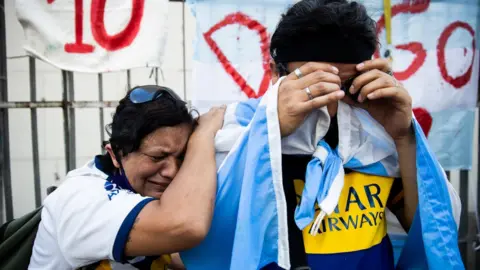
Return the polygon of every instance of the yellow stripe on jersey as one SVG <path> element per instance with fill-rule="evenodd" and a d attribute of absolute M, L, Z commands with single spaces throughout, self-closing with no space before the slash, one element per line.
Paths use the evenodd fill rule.
<path fill-rule="evenodd" d="M 354 172 L 345 175 L 345 182 L 340 196 L 338 205 L 334 212 L 324 218 L 316 236 L 312 236 L 309 232 L 312 224 L 308 225 L 303 231 L 305 248 L 307 254 L 331 254 L 356 251 L 367 249 L 380 243 L 386 234 L 386 230 L 385 209 L 387 201 L 394 178 L 380 177 Z M 301 196 L 304 185 L 304 180 L 294 180 L 295 190 L 298 198 Z M 319 212 L 318 206 L 316 206 L 316 216 Z"/>
<path fill-rule="evenodd" d="M 99 265 L 94 269 L 96 270 L 112 270 L 112 268 L 109 260 L 105 260 L 101 261 Z"/>
<path fill-rule="evenodd" d="M 154 261 L 153 262 L 151 265 L 151 266 L 150 270 L 164 270 L 168 269 L 168 265 L 171 264 L 171 256 L 169 255 L 164 255 Z"/>

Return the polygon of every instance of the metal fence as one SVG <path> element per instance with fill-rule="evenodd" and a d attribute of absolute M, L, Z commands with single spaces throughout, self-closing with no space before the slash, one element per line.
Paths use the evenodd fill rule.
<path fill-rule="evenodd" d="M 6 26 L 4 4 L 6 0 L 0 0 L 0 225 L 6 220 L 10 220 L 14 218 L 12 191 L 10 153 L 9 126 L 9 109 L 30 109 L 31 117 L 31 130 L 33 162 L 35 205 L 39 208 L 42 198 L 41 181 L 40 177 L 37 109 L 48 108 L 61 108 L 63 112 L 63 120 L 66 170 L 67 172 L 76 168 L 76 141 L 75 134 L 76 130 L 75 115 L 75 110 L 81 108 L 98 108 L 100 120 L 100 131 L 104 129 L 104 108 L 115 108 L 118 104 L 118 100 L 112 101 L 103 101 L 103 76 L 100 72 L 98 75 L 98 101 L 74 101 L 74 73 L 70 71 L 61 70 L 62 76 L 62 85 L 63 91 L 62 100 L 58 101 L 37 101 L 36 76 L 36 58 L 29 56 L 19 56 L 28 58 L 30 101 L 26 102 L 14 101 L 9 101 L 8 97 L 7 80 Z M 185 52 L 185 0 L 168 0 L 171 2 L 181 2 L 182 8 L 182 14 L 183 52 L 183 70 L 186 71 Z M 130 70 L 126 70 L 127 88 L 131 88 L 131 77 Z M 158 84 L 158 68 L 154 68 L 155 83 Z M 183 81 L 186 88 L 186 75 L 184 71 Z M 101 140 L 104 141 L 104 133 L 100 132 Z M 183 89 L 185 95 L 187 89 Z M 13 57 L 9 59 L 18 58 L 19 57 Z"/>
<path fill-rule="evenodd" d="M 76 129 L 75 114 L 75 110 L 79 108 L 99 108 L 100 130 L 104 129 L 104 108 L 113 108 L 118 105 L 118 101 L 103 101 L 103 75 L 98 73 L 98 101 L 74 101 L 74 73 L 69 71 L 61 70 L 62 75 L 63 97 L 61 101 L 36 101 L 36 58 L 29 56 L 29 72 L 30 102 L 7 101 L 7 91 L 1 91 L 5 94 L 0 101 L 0 111 L 2 122 L 0 124 L 2 128 L 2 158 L 0 159 L 1 173 L 0 178 L 3 184 L 3 189 L 5 208 L 0 204 L 0 210 L 5 209 L 5 216 L 7 221 L 13 219 L 13 202 L 11 186 L 10 165 L 8 113 L 8 109 L 30 109 L 31 119 L 31 128 L 32 148 L 34 179 L 35 203 L 36 207 L 40 207 L 42 197 L 40 173 L 39 163 L 40 165 L 39 155 L 37 110 L 44 108 L 62 108 L 63 112 L 63 117 L 66 172 L 76 168 L 76 139 L 75 135 Z M 102 142 L 104 139 L 104 133 L 100 132 Z M 130 78 L 130 71 L 127 71 L 127 78 Z M 0 214 L 0 221 L 2 221 L 3 214 Z"/>
<path fill-rule="evenodd" d="M 63 95 L 61 101 L 36 101 L 36 59 L 29 56 L 29 78 L 30 102 L 9 101 L 7 87 L 6 24 L 4 10 L 0 10 L 0 17 L 0 225 L 6 220 L 10 220 L 14 218 L 10 165 L 9 124 L 9 109 L 30 109 L 32 149 L 33 159 L 35 206 L 41 206 L 42 192 L 41 188 L 39 151 L 37 110 L 47 108 L 61 108 L 63 112 L 63 122 L 66 172 L 76 168 L 75 110 L 81 108 L 99 108 L 100 130 L 104 129 L 104 108 L 113 108 L 118 105 L 118 101 L 104 101 L 103 96 L 103 75 L 98 73 L 98 101 L 74 101 L 74 72 L 61 70 L 62 76 Z M 477 228 L 476 224 L 480 224 L 479 216 L 468 212 L 469 182 L 468 170 L 461 170 L 460 175 L 460 183 L 459 194 L 463 205 L 459 233 L 459 246 L 464 261 L 468 269 L 480 269 L 480 252 L 477 243 Z M 480 192 L 480 185 L 477 185 L 477 213 L 480 212 L 479 198 Z M 130 71 L 126 71 L 127 84 L 130 88 Z M 158 84 L 158 69 L 154 69 L 155 81 Z M 4 0 L 0 0 L 0 7 L 4 7 Z M 101 131 L 101 141 L 104 141 L 104 133 Z M 169 0 L 173 2 L 184 2 L 181 0 Z M 480 161 L 477 169 L 480 176 Z M 186 9 L 183 8 L 183 17 Z M 186 84 L 184 75 L 184 88 Z"/>

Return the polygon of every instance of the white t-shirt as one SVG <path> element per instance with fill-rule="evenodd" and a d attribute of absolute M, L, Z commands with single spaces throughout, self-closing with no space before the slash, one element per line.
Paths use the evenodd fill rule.
<path fill-rule="evenodd" d="M 138 269 L 133 265 L 149 263 L 162 269 L 162 259 L 168 260 L 169 258 L 151 258 L 139 257 L 131 259 L 124 258 L 124 249 L 129 233 L 138 214 L 147 203 L 151 202 L 154 198 L 142 196 L 117 184 L 106 174 L 99 170 L 95 164 L 95 160 L 92 160 L 83 167 L 73 171 L 69 172 L 63 184 L 45 199 L 40 222 L 33 248 L 29 269 L 56 270 L 75 269 L 98 262 L 103 266 L 111 266 L 103 269 Z"/>

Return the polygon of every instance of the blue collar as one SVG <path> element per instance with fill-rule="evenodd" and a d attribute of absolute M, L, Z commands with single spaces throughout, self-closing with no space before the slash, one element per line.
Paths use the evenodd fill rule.
<path fill-rule="evenodd" d="M 118 173 L 120 172 L 120 170 L 115 170 L 113 173 L 111 172 L 106 171 L 102 165 L 101 160 L 101 156 L 99 155 L 95 157 L 94 162 L 96 168 L 106 174 L 107 174 L 107 181 L 109 181 L 117 185 L 119 188 L 129 190 L 135 193 L 137 192 L 133 189 L 128 180 L 122 168 L 121 170 L 122 173 Z"/>

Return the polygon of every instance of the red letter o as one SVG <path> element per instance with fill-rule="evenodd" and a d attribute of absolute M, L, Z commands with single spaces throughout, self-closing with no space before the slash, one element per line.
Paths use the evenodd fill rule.
<path fill-rule="evenodd" d="M 438 65 L 442 76 L 445 80 L 447 82 L 456 88 L 460 88 L 468 83 L 470 80 L 472 72 L 472 69 L 475 57 L 475 34 L 473 28 L 469 24 L 460 21 L 456 21 L 446 27 L 442 33 L 439 39 L 437 47 L 437 51 Z M 471 63 L 466 73 L 455 78 L 449 75 L 446 67 L 445 50 L 446 44 L 449 38 L 452 34 L 457 28 L 462 28 L 468 31 L 472 36 L 472 47 L 473 55 Z"/>

